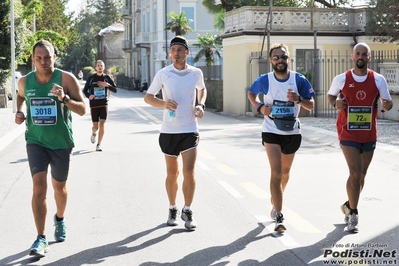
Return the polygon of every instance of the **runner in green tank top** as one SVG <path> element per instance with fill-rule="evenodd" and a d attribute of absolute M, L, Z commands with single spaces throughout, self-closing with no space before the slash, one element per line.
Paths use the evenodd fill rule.
<path fill-rule="evenodd" d="M 66 235 L 66 229 L 64 221 L 64 216 L 67 200 L 67 189 L 66 182 L 69 170 L 70 155 L 74 144 L 72 133 L 72 120 L 71 111 L 81 116 L 85 114 L 85 105 L 78 81 L 72 74 L 55 68 L 54 63 L 56 58 L 53 45 L 45 39 L 36 43 L 33 48 L 32 62 L 34 62 L 36 70 L 29 73 L 18 81 L 18 92 L 16 101 L 17 109 L 15 121 L 18 125 L 25 121 L 26 129 L 25 137 L 27 144 L 26 149 L 33 182 L 32 210 L 37 231 L 37 237 L 30 249 L 29 255 L 41 258 L 50 249 L 45 234 L 45 228 L 47 209 L 46 201 L 47 185 L 47 171 L 49 164 L 51 167 L 52 181 L 57 209 L 54 219 L 55 230 L 54 235 L 57 242 L 65 241 Z M 26 117 L 22 110 L 25 101 L 26 105 Z"/>

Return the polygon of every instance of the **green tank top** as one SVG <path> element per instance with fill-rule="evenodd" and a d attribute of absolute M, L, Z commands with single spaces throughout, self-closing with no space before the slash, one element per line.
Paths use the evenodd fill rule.
<path fill-rule="evenodd" d="M 37 144 L 52 150 L 73 148 L 74 144 L 72 128 L 72 118 L 71 111 L 63 104 L 58 99 L 58 97 L 52 95 L 50 91 L 54 83 L 61 85 L 62 83 L 62 70 L 58 69 L 55 69 L 52 77 L 48 83 L 44 84 L 39 84 L 36 80 L 35 75 L 35 71 L 28 73 L 26 77 L 26 81 L 24 91 L 27 111 L 26 122 L 26 129 L 25 136 L 27 144 Z"/>

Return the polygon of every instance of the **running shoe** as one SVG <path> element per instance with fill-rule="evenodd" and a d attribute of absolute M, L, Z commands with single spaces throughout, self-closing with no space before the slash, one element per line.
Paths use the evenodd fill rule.
<path fill-rule="evenodd" d="M 39 235 L 32 245 L 30 251 L 29 255 L 31 256 L 35 256 L 37 258 L 41 258 L 45 256 L 46 255 L 44 254 L 48 252 L 50 248 L 49 247 L 48 241 L 44 238 L 40 236 Z"/>
<path fill-rule="evenodd" d="M 178 222 L 176 218 L 178 213 L 178 210 L 174 208 L 173 209 L 169 209 L 169 216 L 167 221 L 167 225 L 171 226 L 175 226 L 178 225 Z"/>
<path fill-rule="evenodd" d="M 273 230 L 279 233 L 283 233 L 286 229 L 285 224 L 285 220 L 282 213 L 277 213 L 276 216 L 275 225 L 275 229 Z"/>
<path fill-rule="evenodd" d="M 96 151 L 102 151 L 102 150 L 100 146 L 101 145 L 97 145 L 96 147 Z"/>
<path fill-rule="evenodd" d="M 94 144 L 96 139 L 96 134 L 92 133 L 91 137 L 90 138 L 91 143 Z"/>
<path fill-rule="evenodd" d="M 59 242 L 64 242 L 66 238 L 66 227 L 64 221 L 65 220 L 59 221 L 56 220 L 56 215 L 54 215 L 54 223 L 55 229 L 54 236 L 56 241 Z"/>
<path fill-rule="evenodd" d="M 340 206 L 340 208 L 342 212 L 345 216 L 344 219 L 344 221 L 347 225 L 349 222 L 349 216 L 350 212 L 349 203 L 347 200 L 343 205 Z"/>
<path fill-rule="evenodd" d="M 349 214 L 349 219 L 347 229 L 350 232 L 354 232 L 354 233 L 358 232 L 358 223 L 359 219 L 358 214 L 352 213 L 353 214 Z"/>
<path fill-rule="evenodd" d="M 185 220 L 185 228 L 188 230 L 195 230 L 196 226 L 196 222 L 193 220 L 192 216 L 193 214 L 191 210 L 185 210 L 183 209 L 181 214 L 181 218 L 184 222 Z"/>
<path fill-rule="evenodd" d="M 270 216 L 272 220 L 276 220 L 276 214 L 277 214 L 275 210 L 274 206 L 273 206 L 270 212 Z"/>

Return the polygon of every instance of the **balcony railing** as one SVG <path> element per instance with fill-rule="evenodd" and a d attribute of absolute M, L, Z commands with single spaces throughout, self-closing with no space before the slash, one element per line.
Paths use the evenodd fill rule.
<path fill-rule="evenodd" d="M 392 94 L 394 94 L 399 95 L 399 64 L 397 63 L 382 63 L 384 64 L 379 64 L 378 66 L 380 70 L 380 74 L 382 74 L 386 79 L 388 86 L 388 88 Z"/>
<path fill-rule="evenodd" d="M 122 49 L 125 50 L 132 50 L 134 47 L 133 41 L 131 40 L 123 40 L 122 43 Z"/>
<path fill-rule="evenodd" d="M 144 33 L 140 33 L 135 36 L 135 43 L 138 45 L 145 45 L 150 43 L 150 33 L 146 32 Z"/>
<path fill-rule="evenodd" d="M 223 70 L 222 65 L 213 65 L 211 66 L 197 66 L 197 68 L 199 68 L 202 70 L 203 74 L 205 80 L 222 80 L 223 78 Z"/>
<path fill-rule="evenodd" d="M 271 31 L 312 31 L 316 30 L 320 32 L 351 33 L 364 32 L 367 20 L 367 16 L 366 8 L 352 9 L 330 8 L 302 8 L 280 7 L 273 7 L 271 14 Z M 249 31 L 264 30 L 268 19 L 269 7 L 265 6 L 251 6 L 236 9 L 225 14 L 225 33 L 229 33 L 243 31 Z"/>
<path fill-rule="evenodd" d="M 121 8 L 121 13 L 122 17 L 127 18 L 131 18 L 132 16 L 132 6 L 125 6 Z"/>

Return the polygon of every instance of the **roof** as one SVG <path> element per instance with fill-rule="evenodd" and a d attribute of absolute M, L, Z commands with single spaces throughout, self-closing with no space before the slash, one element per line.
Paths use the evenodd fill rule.
<path fill-rule="evenodd" d="M 99 35 L 102 36 L 108 34 L 114 34 L 123 33 L 124 31 L 124 24 L 120 22 L 117 22 L 103 29 L 99 32 Z"/>

